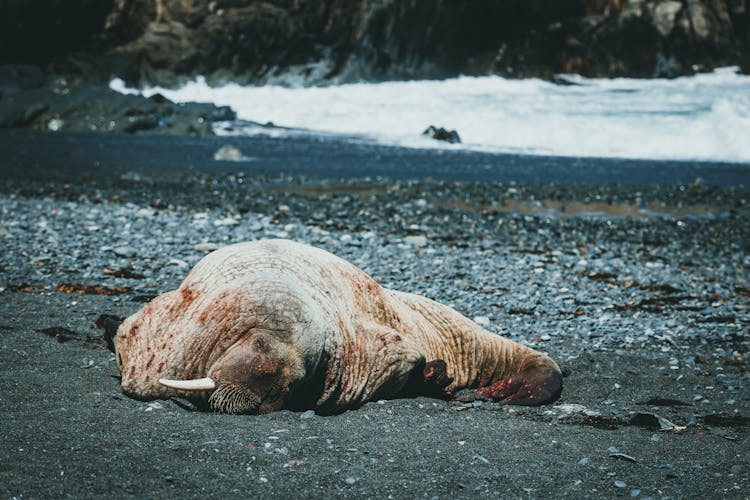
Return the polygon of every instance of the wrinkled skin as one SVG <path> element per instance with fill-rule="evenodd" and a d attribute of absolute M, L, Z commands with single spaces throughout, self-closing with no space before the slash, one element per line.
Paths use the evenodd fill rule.
<path fill-rule="evenodd" d="M 488 332 L 450 308 L 420 296 L 384 289 L 357 267 L 322 250 L 286 240 L 266 240 L 228 246 L 208 255 L 196 265 L 178 289 L 157 297 L 119 326 L 114 342 L 124 393 L 139 399 L 182 397 L 205 409 L 231 413 L 262 413 L 283 409 L 313 409 L 322 413 L 337 413 L 375 399 L 421 395 L 450 398 L 494 400 L 509 404 L 541 405 L 558 399 L 562 385 L 560 368 L 548 356 Z M 210 377 L 217 387 L 209 390 L 170 389 L 158 381 L 162 378 L 185 380 Z"/>

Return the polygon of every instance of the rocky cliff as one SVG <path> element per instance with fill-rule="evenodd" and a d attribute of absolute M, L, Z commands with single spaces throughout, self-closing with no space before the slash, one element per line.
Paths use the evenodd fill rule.
<path fill-rule="evenodd" d="M 0 62 L 32 62 L 63 71 L 91 72 L 107 78 L 114 73 L 133 84 L 172 84 L 201 73 L 213 81 L 322 83 L 340 81 L 446 77 L 459 74 L 491 74 L 550 77 L 558 73 L 578 73 L 590 76 L 671 77 L 735 63 L 750 69 L 750 0 L 471 0 L 273 0 L 0 0 L 1 40 Z"/>

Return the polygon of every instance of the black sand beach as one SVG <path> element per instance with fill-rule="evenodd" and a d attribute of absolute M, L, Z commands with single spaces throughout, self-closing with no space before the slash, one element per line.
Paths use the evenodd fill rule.
<path fill-rule="evenodd" d="M 750 391 L 748 387 L 750 300 L 750 165 L 546 158 L 400 149 L 310 137 L 288 139 L 167 138 L 0 130 L 0 397 L 0 496 L 6 498 L 72 497 L 531 498 L 746 498 L 750 480 Z M 234 242 L 280 236 L 314 244 L 352 261 L 385 286 L 420 293 L 450 305 L 495 332 L 549 353 L 566 373 L 561 400 L 540 408 L 505 407 L 494 403 L 468 404 L 423 398 L 374 402 L 335 417 L 285 411 L 261 416 L 231 416 L 196 412 L 180 401 L 138 402 L 120 393 L 114 361 L 94 323 L 100 314 L 129 315 L 152 296 L 176 287 L 192 265 L 211 249 Z M 211 160 L 216 149 L 230 143 L 251 160 L 236 163 Z"/>

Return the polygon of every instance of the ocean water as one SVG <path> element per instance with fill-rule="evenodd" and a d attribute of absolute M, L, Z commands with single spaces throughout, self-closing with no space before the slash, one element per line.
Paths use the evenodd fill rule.
<path fill-rule="evenodd" d="M 197 101 L 231 106 L 238 114 L 239 122 L 216 124 L 217 134 L 283 136 L 289 134 L 312 133 L 339 134 L 351 140 L 369 140 L 381 143 L 419 148 L 449 148 L 538 155 L 694 160 L 750 163 L 750 76 L 737 74 L 736 68 L 723 68 L 710 73 L 674 79 L 589 79 L 574 75 L 564 75 L 570 85 L 558 85 L 538 79 L 513 80 L 494 76 L 458 78 L 443 80 L 347 84 L 321 87 L 243 86 L 233 84 L 211 88 L 201 77 L 178 89 L 150 88 L 139 90 L 126 88 L 121 80 L 113 80 L 110 85 L 115 90 L 128 93 L 161 94 L 176 102 Z M 430 124 L 459 132 L 462 144 L 450 145 L 427 138 L 421 134 Z M 270 123 L 290 130 L 266 128 L 247 122 Z"/>

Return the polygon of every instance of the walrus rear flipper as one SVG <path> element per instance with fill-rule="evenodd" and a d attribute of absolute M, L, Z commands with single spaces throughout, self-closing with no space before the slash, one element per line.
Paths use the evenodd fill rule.
<path fill-rule="evenodd" d="M 562 376 L 560 372 L 551 368 L 546 368 L 539 370 L 534 370 L 529 373 L 522 373 L 496 382 L 488 386 L 482 387 L 472 391 L 461 391 L 456 395 L 456 399 L 463 401 L 483 400 L 515 405 L 536 406 L 552 403 L 558 399 L 562 391 Z"/>

